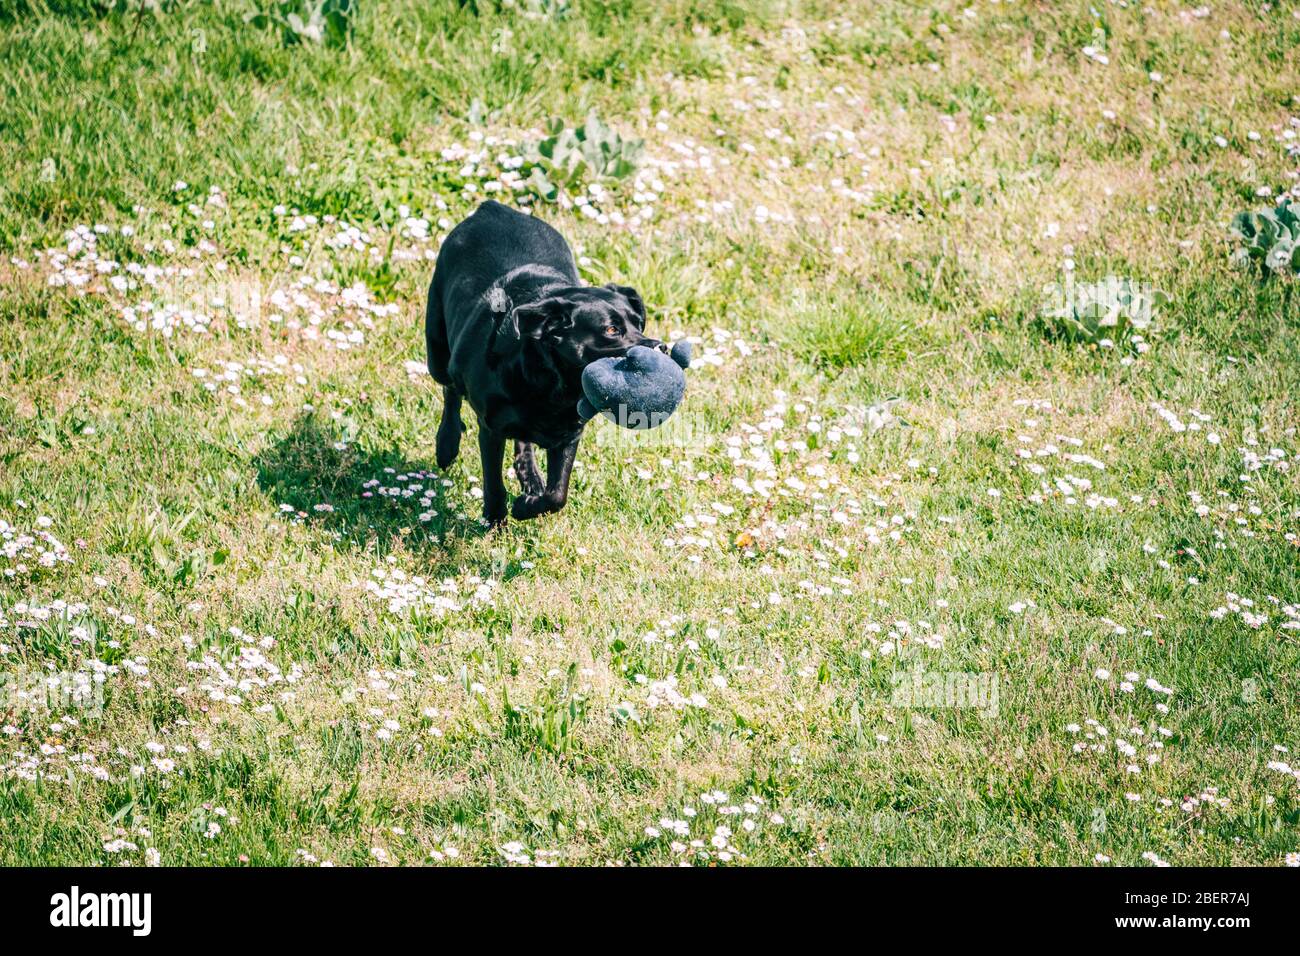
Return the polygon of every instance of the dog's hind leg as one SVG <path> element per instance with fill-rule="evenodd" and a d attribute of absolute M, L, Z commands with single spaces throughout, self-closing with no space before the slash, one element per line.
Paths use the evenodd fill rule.
<path fill-rule="evenodd" d="M 439 384 L 446 386 L 450 384 L 448 369 L 450 358 L 450 348 L 447 338 L 445 322 L 434 281 L 430 288 L 425 322 L 427 367 L 431 375 Z"/>
<path fill-rule="evenodd" d="M 522 490 L 525 495 L 537 496 L 543 493 L 545 486 L 536 462 L 535 451 L 535 446 L 532 442 L 516 441 L 513 468 Z"/>
<path fill-rule="evenodd" d="M 453 388 L 449 373 L 450 351 L 438 289 L 437 274 L 430 287 L 426 315 L 426 333 L 427 367 L 432 377 L 443 386 L 444 407 L 436 438 L 436 459 L 438 468 L 445 471 L 457 457 L 464 428 L 460 413 L 463 397 Z"/>
<path fill-rule="evenodd" d="M 443 388 L 444 407 L 436 438 L 436 459 L 438 468 L 443 471 L 450 466 L 457 457 L 464 428 L 460 412 L 462 403 L 462 396 L 449 385 Z"/>

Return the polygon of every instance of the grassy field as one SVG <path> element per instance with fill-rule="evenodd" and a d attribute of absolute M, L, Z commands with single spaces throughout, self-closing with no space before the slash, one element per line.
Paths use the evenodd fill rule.
<path fill-rule="evenodd" d="M 1300 167 L 1299 19 L 1291 3 L 881 2 L 542 0 L 489 3 L 359 0 L 345 30 L 319 39 L 246 17 L 276 3 L 107 0 L 11 0 L 0 7 L 0 715 L 0 864 L 1074 864 L 1297 864 L 1300 856 L 1300 494 L 1295 471 L 1300 310 L 1297 280 L 1231 267 L 1230 218 L 1296 188 Z M 423 302 L 439 240 L 486 195 L 535 209 L 571 239 L 586 279 L 638 287 L 655 335 L 696 339 L 686 403 L 663 429 L 634 435 L 598 418 L 585 435 L 566 511 L 487 533 L 474 455 L 438 474 L 432 452 L 441 396 L 423 368 Z M 574 128 L 591 112 L 644 151 L 628 176 L 581 174 L 550 203 L 527 185 L 533 145 L 557 118 Z M 1168 295 L 1139 325 L 1083 334 L 1049 312 L 1110 275 Z"/>

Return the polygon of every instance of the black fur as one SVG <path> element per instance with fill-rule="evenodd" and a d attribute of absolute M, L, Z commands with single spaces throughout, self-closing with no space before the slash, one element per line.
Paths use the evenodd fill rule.
<path fill-rule="evenodd" d="M 439 251 L 425 315 L 429 373 L 444 387 L 444 410 L 436 442 L 437 465 L 444 470 L 456 459 L 463 429 L 460 411 L 466 400 L 477 416 L 483 470 L 484 516 L 494 526 L 506 520 L 506 494 L 501 471 L 505 440 L 515 441 L 514 469 L 524 493 L 513 503 L 512 514 L 521 520 L 561 509 L 567 500 L 569 478 L 583 424 L 576 411 L 583 367 L 598 358 L 623 355 L 632 345 L 663 346 L 643 335 L 647 316 L 640 296 L 631 288 L 613 285 L 595 287 L 582 285 L 569 245 L 555 229 L 535 218 L 488 200 L 450 233 Z M 547 449 L 547 478 L 544 484 L 535 461 L 535 445 Z"/>

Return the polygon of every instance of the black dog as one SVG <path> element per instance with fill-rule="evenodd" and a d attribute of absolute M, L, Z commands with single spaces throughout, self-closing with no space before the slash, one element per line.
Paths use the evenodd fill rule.
<path fill-rule="evenodd" d="M 582 286 L 569 245 L 555 229 L 535 218 L 488 200 L 450 233 L 439 251 L 428 299 L 426 318 L 427 363 L 432 377 L 444 387 L 444 408 L 436 443 L 437 465 L 444 470 L 456 459 L 464 427 L 460 413 L 463 398 L 468 400 L 477 416 L 483 473 L 483 516 L 493 527 L 505 521 L 507 497 L 501 470 L 506 439 L 515 441 L 514 470 L 523 491 L 511 508 L 514 518 L 526 519 L 561 509 L 567 500 L 569 478 L 584 423 L 577 414 L 583 367 L 599 358 L 623 355 L 633 345 L 662 348 L 662 343 L 644 336 L 645 306 L 635 290 L 617 285 Z M 547 481 L 543 483 L 534 457 L 538 444 L 547 450 Z"/>

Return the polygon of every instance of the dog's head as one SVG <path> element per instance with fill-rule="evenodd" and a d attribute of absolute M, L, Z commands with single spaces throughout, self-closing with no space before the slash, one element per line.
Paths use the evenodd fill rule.
<path fill-rule="evenodd" d="M 633 288 L 611 284 L 604 286 L 561 289 L 544 299 L 516 307 L 509 316 L 521 340 L 535 342 L 557 367 L 579 371 L 590 363 L 601 358 L 623 356 L 632 345 L 661 348 L 663 343 L 645 336 L 646 312 L 642 299 Z"/>

